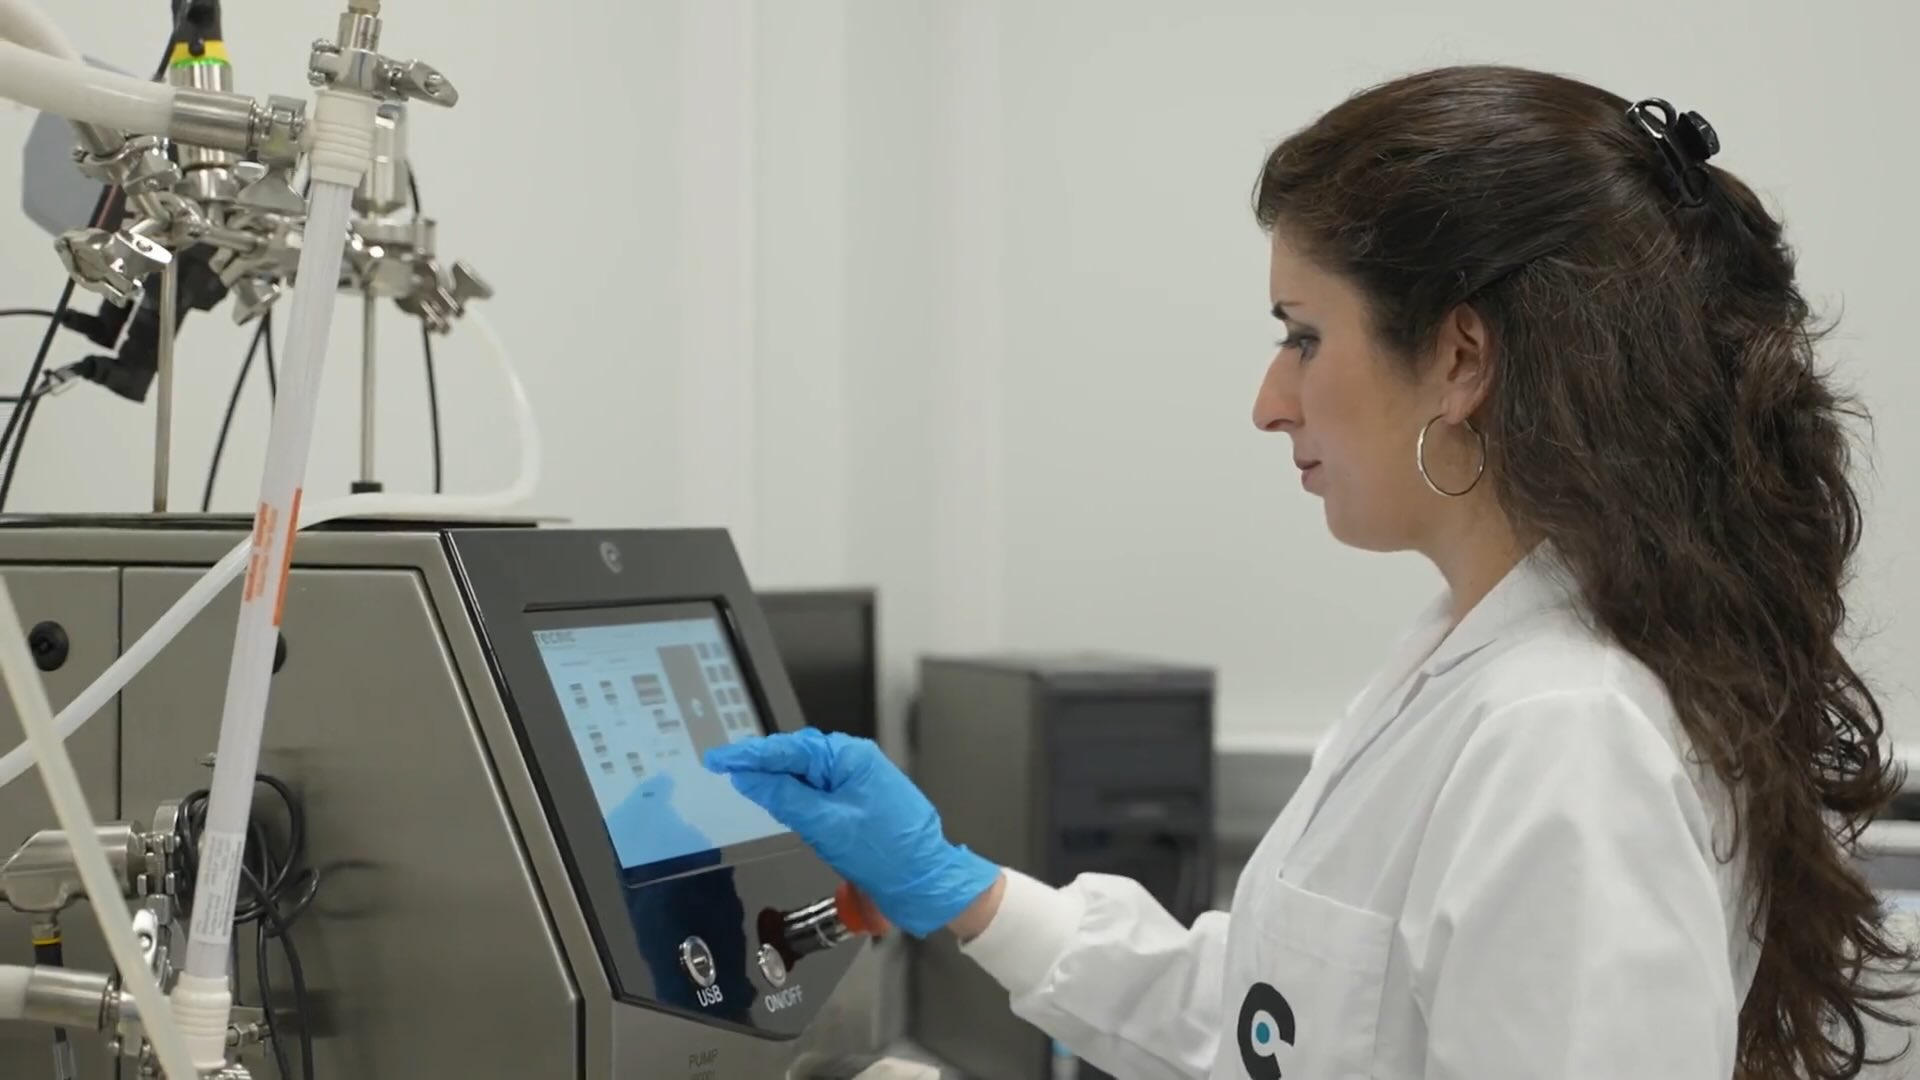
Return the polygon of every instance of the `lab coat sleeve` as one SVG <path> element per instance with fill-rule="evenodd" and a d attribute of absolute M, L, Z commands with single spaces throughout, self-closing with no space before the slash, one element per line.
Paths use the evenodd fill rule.
<path fill-rule="evenodd" d="M 1138 884 L 1123 878 L 1089 874 L 1058 890 L 1010 870 L 1001 906 L 987 930 L 962 949 L 1007 989 L 1015 1012 L 1103 1071 L 1132 1080 L 1197 1080 L 1209 1075 L 1221 1026 L 1220 996 L 1228 923 L 1226 913 L 1204 913 L 1190 928 L 1181 924 Z"/>
<path fill-rule="evenodd" d="M 1714 818 L 1671 741 L 1638 706 L 1615 690 L 1546 694 L 1490 715 L 1469 740 L 1432 811 L 1412 877 L 1400 932 L 1429 1034 L 1425 1076 L 1431 1080 L 1533 1080 L 1544 1077 L 1724 1078 L 1733 1075 L 1739 1005 L 1729 954 L 1729 911 L 1714 850 Z"/>

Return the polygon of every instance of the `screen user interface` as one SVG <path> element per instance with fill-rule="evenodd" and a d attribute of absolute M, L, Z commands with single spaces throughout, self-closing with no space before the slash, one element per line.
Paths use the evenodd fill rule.
<path fill-rule="evenodd" d="M 727 777 L 709 772 L 701 762 L 709 748 L 763 736 L 766 731 L 716 607 L 710 604 L 678 604 L 596 613 L 594 623 L 536 628 L 534 637 L 622 868 L 631 870 L 787 832 L 774 818 L 735 791 Z"/>

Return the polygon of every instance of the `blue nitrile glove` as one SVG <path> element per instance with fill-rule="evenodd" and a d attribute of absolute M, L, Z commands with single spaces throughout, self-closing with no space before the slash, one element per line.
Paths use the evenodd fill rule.
<path fill-rule="evenodd" d="M 735 788 L 808 843 L 835 871 L 866 895 L 889 921 L 920 938 L 943 928 L 994 884 L 1000 868 L 945 838 L 939 814 L 920 790 L 869 740 L 805 729 L 715 748 L 705 756 L 707 767 L 730 776 Z"/>

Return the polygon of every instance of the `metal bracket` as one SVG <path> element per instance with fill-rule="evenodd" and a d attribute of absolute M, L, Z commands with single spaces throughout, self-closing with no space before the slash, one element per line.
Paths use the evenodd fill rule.
<path fill-rule="evenodd" d="M 309 81 L 312 86 L 355 90 L 384 102 L 419 101 L 447 107 L 458 104 L 458 91 L 444 75 L 430 65 L 418 60 L 394 60 L 378 53 L 381 22 L 376 14 L 350 11 L 341 17 L 337 40 L 317 40 L 313 45 L 309 63 Z"/>
<path fill-rule="evenodd" d="M 172 253 L 148 237 L 129 232 L 112 234 L 96 227 L 67 232 L 56 241 L 55 249 L 63 265 L 78 285 L 124 305 L 136 304 L 144 297 L 144 280 L 171 263 Z"/>

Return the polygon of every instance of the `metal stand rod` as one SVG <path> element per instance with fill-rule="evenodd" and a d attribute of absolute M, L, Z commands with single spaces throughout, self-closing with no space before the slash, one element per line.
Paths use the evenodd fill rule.
<path fill-rule="evenodd" d="M 174 395 L 175 340 L 177 332 L 178 298 L 178 277 L 177 264 L 170 262 L 161 272 L 160 324 L 157 367 L 158 371 L 157 412 L 155 438 L 153 508 L 156 513 L 166 513 L 169 501 L 171 441 Z"/>
<path fill-rule="evenodd" d="M 360 478 L 363 484 L 373 484 L 375 477 L 376 328 L 377 300 L 370 289 L 365 296 L 363 315 L 363 355 L 361 407 L 361 449 Z"/>

